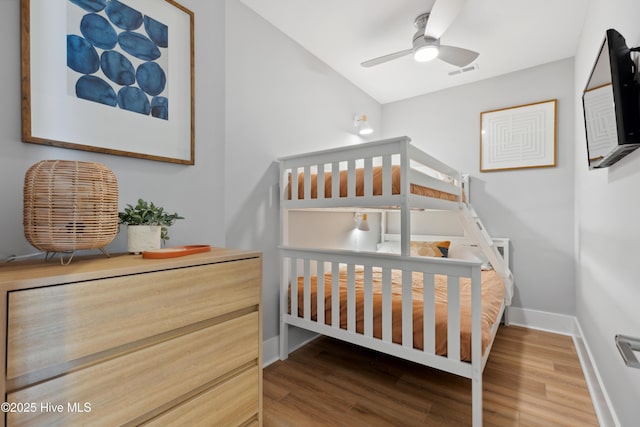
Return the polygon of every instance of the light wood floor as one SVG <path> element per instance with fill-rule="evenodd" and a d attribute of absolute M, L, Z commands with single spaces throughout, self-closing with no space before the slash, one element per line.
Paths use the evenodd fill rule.
<path fill-rule="evenodd" d="M 349 426 L 467 426 L 471 424 L 471 385 L 470 380 L 328 338 L 322 337 L 290 355 L 288 360 L 277 362 L 264 369 L 264 427 Z M 484 426 L 598 426 L 597 420 L 572 340 L 568 337 L 512 326 L 499 329 L 483 375 Z"/>

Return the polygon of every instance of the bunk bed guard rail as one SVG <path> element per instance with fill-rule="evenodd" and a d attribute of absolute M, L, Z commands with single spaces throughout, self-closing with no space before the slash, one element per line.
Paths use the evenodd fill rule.
<path fill-rule="evenodd" d="M 286 209 L 307 208 L 372 207 L 388 206 L 393 207 L 410 206 L 416 208 L 445 209 L 455 209 L 463 199 L 461 173 L 411 145 L 409 136 L 394 138 L 280 158 L 281 188 L 281 206 Z M 454 200 L 449 200 L 412 194 L 412 185 L 453 196 Z M 374 180 L 372 171 L 376 166 L 382 169 L 382 190 L 375 190 L 379 194 L 374 194 Z M 363 170 L 360 194 L 357 195 L 356 169 Z M 346 176 L 347 187 L 346 194 L 340 192 L 341 170 Z M 393 166 L 399 166 L 399 184 L 392 181 L 392 170 Z M 326 192 L 323 184 L 330 179 L 331 183 Z M 312 193 L 313 184 L 317 182 L 317 194 Z M 399 191 L 394 189 L 394 185 L 399 185 Z"/>
<path fill-rule="evenodd" d="M 481 266 L 479 262 L 451 259 L 436 259 L 397 257 L 374 253 L 357 253 L 341 250 L 316 250 L 280 247 L 282 264 L 281 287 L 281 320 L 285 323 L 360 345 L 470 378 L 480 374 L 487 360 L 482 355 Z M 447 356 L 436 355 L 435 285 L 435 275 L 447 275 Z M 460 278 L 471 278 L 471 364 L 461 359 L 460 325 Z M 392 294 L 391 276 L 393 270 L 402 272 L 402 344 L 392 343 Z M 413 289 L 416 272 L 423 288 L 423 350 L 415 349 L 413 343 Z M 375 268 L 382 271 L 382 338 L 375 338 L 373 331 L 373 293 L 372 276 Z M 355 273 L 356 268 L 364 269 L 364 330 L 362 334 L 356 333 L 356 296 Z M 340 269 L 346 270 L 347 281 L 346 292 L 347 328 L 342 330 L 340 323 L 340 283 L 338 278 Z M 325 319 L 325 285 L 331 287 L 331 319 Z M 281 355 L 285 359 L 288 352 L 287 333 L 281 333 Z M 316 280 L 317 291 L 312 295 L 312 277 L 322 278 L 329 273 L 332 279 Z M 298 293 L 298 286 L 291 286 L 302 280 L 302 297 Z M 317 308 L 314 319 L 312 313 L 312 304 Z M 298 305 L 301 298 L 303 307 Z M 301 307 L 303 315 L 298 315 Z"/>

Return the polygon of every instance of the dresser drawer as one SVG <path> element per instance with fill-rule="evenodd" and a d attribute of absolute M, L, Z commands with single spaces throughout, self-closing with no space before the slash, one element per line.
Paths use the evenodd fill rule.
<path fill-rule="evenodd" d="M 65 363 L 93 356 L 97 358 L 108 356 L 100 353 L 147 338 L 260 304 L 261 259 L 242 260 L 117 277 L 10 292 L 8 307 L 7 379 L 27 375 L 15 384 L 22 387 L 30 381 L 28 374 L 36 372 L 35 379 L 40 380 L 43 375 L 58 375 Z"/>
<path fill-rule="evenodd" d="M 154 412 L 163 405 L 169 405 L 192 391 L 209 383 L 233 370 L 254 362 L 257 366 L 259 351 L 259 313 L 255 312 L 172 339 L 139 350 L 12 393 L 7 396 L 9 402 L 49 402 L 55 405 L 63 405 L 64 411 L 58 414 L 39 410 L 35 413 L 7 414 L 7 421 L 10 426 L 30 425 L 63 426 L 85 425 L 98 426 L 109 426 L 120 425 Z M 68 402 L 79 402 L 81 407 L 86 402 L 90 404 L 90 412 L 74 413 L 67 410 Z M 238 391 L 238 396 L 249 400 L 257 398 L 257 383 L 252 381 L 253 395 Z M 231 388 L 240 385 L 232 383 Z M 223 402 L 232 402 L 224 398 Z"/>
<path fill-rule="evenodd" d="M 171 425 L 200 426 L 204 427 L 211 426 L 239 426 L 258 416 L 259 402 L 259 368 L 255 366 L 216 386 L 175 408 L 155 418 L 144 426 L 162 427 Z"/>

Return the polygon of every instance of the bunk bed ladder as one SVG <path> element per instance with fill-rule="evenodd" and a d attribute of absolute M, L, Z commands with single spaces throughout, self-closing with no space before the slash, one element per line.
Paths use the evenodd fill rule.
<path fill-rule="evenodd" d="M 507 288 L 513 283 L 513 276 L 511 271 L 498 250 L 497 246 L 486 230 L 479 217 L 471 205 L 467 204 L 462 204 L 461 213 L 462 222 L 466 232 L 473 240 L 477 242 L 480 248 L 487 257 L 489 261 L 498 274 L 508 283 Z"/>

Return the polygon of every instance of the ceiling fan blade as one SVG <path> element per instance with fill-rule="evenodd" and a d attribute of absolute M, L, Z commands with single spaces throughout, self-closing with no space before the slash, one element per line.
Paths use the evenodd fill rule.
<path fill-rule="evenodd" d="M 370 67 L 384 63 L 407 55 L 413 52 L 413 48 L 389 54 L 376 58 L 362 62 L 361 65 L 363 67 Z"/>
<path fill-rule="evenodd" d="M 431 37 L 435 39 L 439 39 L 449 27 L 455 19 L 466 2 L 468 0 L 436 0 L 436 1 L 431 11 L 426 25 L 425 32 L 425 37 Z"/>
<path fill-rule="evenodd" d="M 474 51 L 462 48 L 450 46 L 445 46 L 441 45 L 439 48 L 438 59 L 448 63 L 459 67 L 463 67 L 470 64 L 472 62 L 479 56 L 479 53 Z"/>

